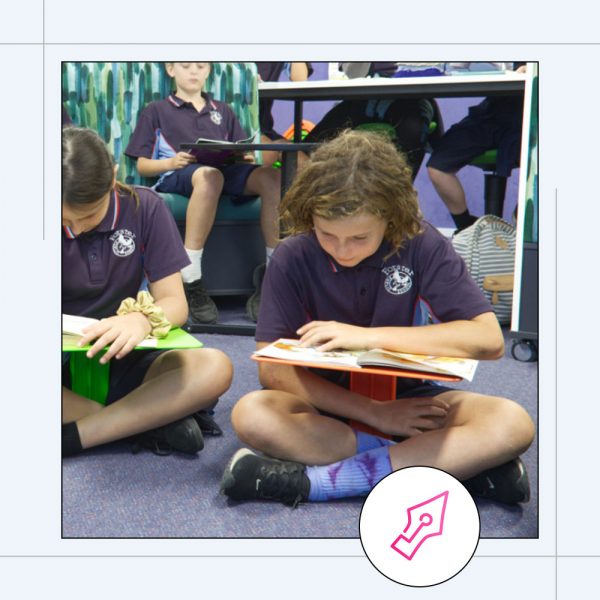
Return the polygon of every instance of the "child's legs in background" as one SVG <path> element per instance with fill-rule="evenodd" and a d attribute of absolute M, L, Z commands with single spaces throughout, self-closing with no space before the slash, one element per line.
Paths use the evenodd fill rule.
<path fill-rule="evenodd" d="M 279 238 L 279 231 L 278 210 L 281 194 L 281 175 L 280 171 L 269 167 L 258 167 L 251 172 L 248 177 L 245 185 L 244 194 L 253 195 L 259 195 L 261 198 L 261 213 L 260 217 L 261 227 L 265 243 L 267 249 L 272 249 L 277 245 Z"/>
<path fill-rule="evenodd" d="M 281 160 L 281 152 L 273 150 L 262 150 L 262 162 L 263 166 L 267 167 L 271 167 L 276 161 Z M 285 138 L 279 137 L 275 137 L 271 138 L 261 133 L 261 142 L 266 144 L 270 143 L 285 144 L 290 144 L 291 142 Z"/>

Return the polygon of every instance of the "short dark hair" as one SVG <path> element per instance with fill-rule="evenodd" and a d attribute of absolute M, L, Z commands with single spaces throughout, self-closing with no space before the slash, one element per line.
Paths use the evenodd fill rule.
<path fill-rule="evenodd" d="M 310 159 L 297 175 L 292 185 L 281 202 L 280 216 L 284 233 L 290 235 L 306 232 L 313 228 L 313 216 L 332 219 L 353 215 L 363 211 L 384 219 L 388 224 L 384 237 L 391 243 L 393 253 L 401 248 L 403 243 L 422 232 L 422 218 L 415 189 L 412 182 L 412 172 L 404 156 L 386 136 L 372 132 L 345 130 L 332 140 L 324 143 L 313 152 Z"/>

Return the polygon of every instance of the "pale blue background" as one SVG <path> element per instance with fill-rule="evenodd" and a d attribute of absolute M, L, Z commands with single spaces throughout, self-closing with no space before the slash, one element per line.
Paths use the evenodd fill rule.
<path fill-rule="evenodd" d="M 302 3 L 302 27 L 296 29 L 281 5 L 252 3 L 257 15 L 252 22 L 245 2 L 243 19 L 234 1 L 226 13 L 218 6 L 178 20 L 177 27 L 160 28 L 175 17 L 174 6 L 153 0 L 145 0 L 143 13 L 136 10 L 136 4 L 105 0 L 100 11 L 81 0 L 46 0 L 46 35 L 40 30 L 42 1 L 23 0 L 4 12 L 0 33 L 0 60 L 5 74 L 0 103 L 3 139 L 2 151 L 4 219 L 0 247 L 3 282 L 0 307 L 4 316 L 3 373 L 0 520 L 0 576 L 8 597 L 47 597 L 52 589 L 67 598 L 214 596 L 268 597 L 267 585 L 284 598 L 341 597 L 466 598 L 550 598 L 585 597 L 597 591 L 600 527 L 597 511 L 600 489 L 597 479 L 597 425 L 600 421 L 600 403 L 590 383 L 598 369 L 595 353 L 598 326 L 595 318 L 597 239 L 600 206 L 595 184 L 597 126 L 585 108 L 598 95 L 600 83 L 594 72 L 600 52 L 597 46 L 584 44 L 597 39 L 597 19 L 583 17 L 583 2 L 571 2 L 570 18 L 545 6 L 543 28 L 536 7 L 508 0 L 493 15 L 471 13 L 465 1 L 429 3 L 434 18 L 424 20 L 419 6 L 410 11 L 396 2 L 379 2 L 375 11 L 359 14 L 312 0 Z M 402 58 L 424 60 L 496 60 L 517 56 L 540 61 L 540 483 L 540 540 L 486 540 L 462 574 L 442 586 L 420 590 L 400 588 L 375 572 L 354 540 L 60 540 L 60 428 L 59 334 L 60 262 L 59 60 L 96 60 L 106 57 L 152 60 L 248 60 L 250 50 L 254 59 L 333 60 L 342 55 L 351 60 Z M 235 40 L 252 46 L 157 46 L 157 42 L 216 43 Z M 95 43 L 120 42 L 124 45 L 49 45 L 61 42 Z M 304 44 L 299 46 L 253 45 L 260 41 Z M 181 558 L 181 555 L 216 554 L 213 558 Z M 558 217 L 558 260 L 556 256 L 556 213 Z M 306 45 L 312 40 L 338 45 Z M 555 385 L 557 381 L 559 406 L 555 407 Z M 239 16 L 225 24 L 226 14 Z M 155 558 L 123 557 L 144 554 Z"/>

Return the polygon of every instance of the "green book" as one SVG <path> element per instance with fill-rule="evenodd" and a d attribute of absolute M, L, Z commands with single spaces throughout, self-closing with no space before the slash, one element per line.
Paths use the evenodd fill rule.
<path fill-rule="evenodd" d="M 173 328 L 165 338 L 158 339 L 154 338 L 149 338 L 143 341 L 140 345 L 136 346 L 136 350 L 151 349 L 163 350 L 170 349 L 175 349 L 198 348 L 204 345 L 189 333 L 180 328 Z M 63 352 L 85 352 L 90 348 L 90 344 L 82 347 L 77 346 L 77 342 L 80 337 L 79 335 L 62 332 L 62 348 Z"/>
<path fill-rule="evenodd" d="M 106 351 L 99 351 L 93 358 L 89 359 L 85 354 L 91 345 L 80 347 L 76 343 L 80 339 L 81 329 L 97 320 L 80 317 L 73 317 L 69 315 L 63 315 L 62 351 L 70 353 L 71 390 L 78 394 L 104 404 L 107 398 L 111 360 L 106 364 L 100 364 L 99 360 Z M 151 338 L 145 340 L 134 350 L 160 350 L 198 348 L 204 346 L 201 342 L 181 328 L 173 328 L 166 337 L 161 339 Z"/>

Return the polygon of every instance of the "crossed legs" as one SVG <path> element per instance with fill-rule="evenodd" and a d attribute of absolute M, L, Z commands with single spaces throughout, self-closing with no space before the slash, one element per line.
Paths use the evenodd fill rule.
<path fill-rule="evenodd" d="M 225 354 L 216 349 L 191 349 L 182 351 L 174 350 L 163 353 L 150 366 L 141 385 L 119 400 L 105 407 L 91 400 L 80 396 L 63 387 L 63 424 L 76 421 L 82 447 L 88 448 L 128 437 L 173 422 L 210 405 L 229 388 L 233 373 L 231 362 Z"/>
<path fill-rule="evenodd" d="M 506 399 L 457 390 L 441 393 L 438 397 L 451 406 L 443 428 L 422 433 L 388 447 L 393 470 L 417 464 L 440 468 L 463 480 L 517 457 L 530 446 L 535 432 L 534 424 L 525 410 L 514 402 Z M 336 419 L 321 415 L 309 403 L 294 395 L 282 391 L 263 390 L 250 393 L 241 399 L 232 411 L 232 421 L 235 431 L 243 442 L 271 456 L 310 465 L 325 465 L 353 456 L 357 452 L 355 432 L 347 425 Z"/>

